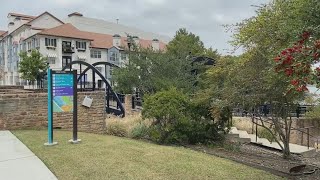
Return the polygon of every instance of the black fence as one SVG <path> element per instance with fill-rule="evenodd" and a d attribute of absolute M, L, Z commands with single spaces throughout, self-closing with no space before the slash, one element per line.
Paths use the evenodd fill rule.
<path fill-rule="evenodd" d="M 255 109 L 249 110 L 244 109 L 240 108 L 233 108 L 233 116 L 239 116 L 243 117 L 250 116 L 253 114 L 257 113 L 260 114 L 265 117 L 269 117 L 272 116 L 271 111 L 271 106 L 269 105 L 262 105 Z M 296 109 L 291 111 L 290 113 L 291 117 L 298 117 L 296 118 L 304 117 L 309 110 L 314 106 L 312 105 L 298 105 Z"/>
<path fill-rule="evenodd" d="M 142 99 L 141 95 L 138 93 L 134 94 L 132 96 L 132 109 L 142 109 L 143 100 Z"/>

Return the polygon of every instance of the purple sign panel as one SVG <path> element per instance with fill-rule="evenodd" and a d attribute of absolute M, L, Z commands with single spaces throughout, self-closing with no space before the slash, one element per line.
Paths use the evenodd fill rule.
<path fill-rule="evenodd" d="M 53 74 L 52 90 L 53 94 L 53 111 L 56 112 L 72 112 L 73 110 L 73 74 Z"/>

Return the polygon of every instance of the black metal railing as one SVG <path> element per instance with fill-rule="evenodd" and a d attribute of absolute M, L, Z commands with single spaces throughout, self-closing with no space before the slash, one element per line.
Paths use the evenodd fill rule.
<path fill-rule="evenodd" d="M 289 113 L 291 117 L 297 117 L 295 118 L 305 117 L 306 113 L 310 110 L 309 109 L 313 107 L 313 105 L 299 105 L 297 108 Z M 240 108 L 233 108 L 232 112 L 233 116 L 250 117 L 253 113 L 254 112 L 250 111 Z M 270 117 L 272 116 L 271 112 L 270 107 L 268 108 L 260 108 L 254 113 L 258 113 L 260 114 L 264 117 Z"/>
<path fill-rule="evenodd" d="M 320 138 L 310 134 L 310 128 L 314 128 L 318 130 L 319 133 L 319 128 L 312 126 L 309 127 L 295 128 L 290 128 L 290 131 L 296 131 L 300 132 L 302 137 L 301 138 L 301 144 L 303 147 L 303 135 L 306 134 L 307 136 L 307 146 L 309 150 L 310 148 L 310 138 L 312 138 L 315 140 L 316 144 L 316 149 L 320 148 L 319 147 L 319 140 Z M 258 117 L 253 115 L 250 117 L 254 117 L 252 119 L 252 123 L 256 125 L 255 128 L 256 137 L 256 141 L 257 141 L 258 133 L 258 126 L 264 127 L 263 126 L 263 125 L 258 123 L 258 121 L 261 121 L 261 123 L 267 123 L 271 126 L 273 126 L 275 125 L 272 120 L 268 116 L 267 119 L 269 120 L 264 120 L 260 117 Z M 278 122 L 281 128 L 284 129 L 285 125 L 284 123 Z M 307 131 L 306 133 L 304 130 L 305 128 Z M 252 131 L 253 133 L 253 128 Z"/>
<path fill-rule="evenodd" d="M 105 85 L 105 89 L 106 93 L 105 98 L 105 103 L 106 101 L 105 108 L 106 112 L 110 114 L 120 115 L 125 118 L 125 109 L 123 104 L 124 100 L 124 95 L 118 95 L 118 94 L 114 92 L 113 88 L 110 84 L 107 79 L 95 66 L 100 65 L 110 66 L 114 66 L 114 65 L 107 62 L 98 62 L 91 64 L 88 63 L 83 61 L 75 60 L 77 61 L 72 61 L 64 67 L 63 66 L 62 71 L 67 70 L 71 70 L 72 69 L 72 65 L 77 64 L 79 65 L 79 69 L 78 73 L 79 75 L 77 79 L 78 81 L 77 85 L 81 92 L 82 91 L 87 91 L 87 90 L 91 91 L 100 90 L 101 92 L 102 86 L 99 88 L 95 87 L 100 83 L 97 84 L 95 78 L 96 80 L 96 76 L 101 78 L 100 79 Z M 93 71 L 92 72 L 92 82 L 88 82 L 86 79 L 86 72 L 89 70 Z M 85 70 L 83 72 L 82 69 L 82 65 L 86 66 Z"/>
<path fill-rule="evenodd" d="M 74 53 L 75 51 L 74 52 L 74 47 L 68 46 L 63 46 L 62 48 L 62 52 L 65 53 Z"/>

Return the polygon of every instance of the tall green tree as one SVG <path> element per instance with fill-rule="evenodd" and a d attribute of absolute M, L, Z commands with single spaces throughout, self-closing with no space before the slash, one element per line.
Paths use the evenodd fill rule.
<path fill-rule="evenodd" d="M 204 54 L 205 48 L 203 43 L 200 39 L 200 37 L 190 32 L 189 32 L 184 28 L 180 28 L 176 33 L 176 34 L 173 39 L 169 42 L 166 48 L 167 48 L 167 52 L 177 57 L 181 58 L 185 58 L 189 55 L 193 55 L 196 56 Z"/>
<path fill-rule="evenodd" d="M 190 73 L 191 71 L 191 63 L 186 61 L 185 59 L 178 59 L 168 53 L 156 52 L 150 49 L 143 49 L 141 47 L 139 51 L 131 52 L 129 54 L 129 62 L 125 67 L 114 70 L 114 79 L 117 84 L 117 90 L 126 93 L 131 93 L 134 88 L 138 88 L 141 93 L 146 94 L 152 94 L 158 91 L 162 90 L 166 90 L 172 87 L 176 87 L 187 90 L 191 88 L 192 83 L 194 79 Z"/>
<path fill-rule="evenodd" d="M 40 73 L 45 71 L 48 67 L 47 60 L 47 58 L 43 57 L 40 53 L 40 52 L 36 50 L 32 50 L 31 53 L 28 54 L 27 52 L 22 52 L 19 54 L 20 58 L 19 67 L 19 73 L 21 73 L 21 78 L 27 80 L 31 82 L 34 82 L 40 74 Z"/>
<path fill-rule="evenodd" d="M 314 0 L 274 0 L 269 3 L 263 5 L 258 8 L 255 16 L 234 25 L 234 29 L 233 44 L 236 48 L 243 47 L 245 51 L 238 61 L 227 75 L 222 84 L 222 92 L 212 97 L 223 102 L 228 105 L 235 106 L 239 104 L 248 109 L 257 109 L 260 104 L 268 103 L 272 105 L 273 116 L 271 120 L 275 134 L 270 130 L 270 126 L 266 125 L 261 116 L 259 121 L 255 122 L 264 127 L 271 132 L 274 136 L 280 138 L 279 145 L 283 150 L 283 154 L 285 158 L 290 157 L 290 150 L 289 146 L 292 121 L 290 117 L 290 112 L 295 109 L 295 105 L 304 95 L 300 93 L 287 93 L 290 88 L 290 78 L 284 74 L 278 74 L 275 70 L 275 65 L 274 58 L 285 48 L 297 41 L 297 38 L 307 29 L 316 29 L 319 25 L 319 13 L 320 7 L 318 1 Z M 208 75 L 212 78 L 220 74 L 213 69 Z"/>
<path fill-rule="evenodd" d="M 175 87 L 182 90 L 187 93 L 194 92 L 194 85 L 197 78 L 191 74 L 192 68 L 192 56 L 201 55 L 216 58 L 220 56 L 217 51 L 211 48 L 206 49 L 199 37 L 190 32 L 185 29 L 180 29 L 172 41 L 170 41 L 167 47 L 167 51 L 161 52 L 157 52 L 150 49 L 145 49 L 138 47 L 129 52 L 129 62 L 126 67 L 114 71 L 114 78 L 117 83 L 117 90 L 126 93 L 131 93 L 134 88 L 138 88 L 143 93 L 154 93 L 161 90 L 167 90 L 172 87 Z"/>

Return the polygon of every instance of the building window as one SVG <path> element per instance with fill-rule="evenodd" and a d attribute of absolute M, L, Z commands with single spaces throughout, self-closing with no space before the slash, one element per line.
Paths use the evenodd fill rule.
<path fill-rule="evenodd" d="M 57 47 L 56 40 L 56 39 L 49 38 L 45 38 L 45 46 L 48 46 Z"/>
<path fill-rule="evenodd" d="M 73 53 L 74 51 L 74 45 L 72 45 L 71 41 L 62 41 L 62 52 L 65 53 Z"/>
<path fill-rule="evenodd" d="M 101 51 L 93 50 L 91 50 L 90 55 L 91 58 L 101 58 Z"/>
<path fill-rule="evenodd" d="M 117 53 L 115 52 L 110 52 L 110 61 L 116 61 L 117 59 Z"/>
<path fill-rule="evenodd" d="M 123 53 L 121 53 L 121 58 L 122 60 L 126 60 L 127 58 L 127 54 Z"/>
<path fill-rule="evenodd" d="M 81 50 L 85 50 L 86 48 L 86 42 L 81 42 L 77 41 L 76 44 L 76 48 Z"/>
<path fill-rule="evenodd" d="M 41 39 L 37 38 L 35 40 L 35 47 L 38 48 L 40 47 L 40 40 Z"/>
<path fill-rule="evenodd" d="M 51 64 L 55 64 L 56 58 L 54 57 L 48 57 L 47 60 L 48 63 Z"/>
<path fill-rule="evenodd" d="M 33 37 L 32 42 L 31 48 L 34 49 L 35 47 L 35 39 Z"/>
<path fill-rule="evenodd" d="M 27 50 L 30 51 L 31 51 L 31 44 L 30 40 L 27 44 Z"/>
<path fill-rule="evenodd" d="M 68 64 L 71 63 L 72 57 L 73 56 L 62 56 L 62 67 L 64 67 Z"/>

